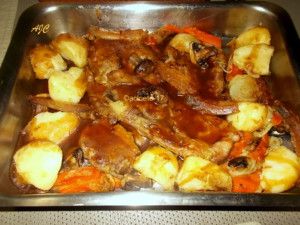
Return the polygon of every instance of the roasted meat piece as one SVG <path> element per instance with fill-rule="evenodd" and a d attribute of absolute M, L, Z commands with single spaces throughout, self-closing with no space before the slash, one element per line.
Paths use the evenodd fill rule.
<path fill-rule="evenodd" d="M 107 120 L 102 120 L 88 125 L 84 128 L 81 134 L 79 142 L 82 149 L 84 153 L 84 157 L 88 159 L 91 164 L 96 167 L 103 171 L 116 175 L 122 175 L 129 172 L 136 157 L 139 153 L 138 149 L 134 142 L 132 134 L 127 131 L 120 125 L 111 125 Z"/>

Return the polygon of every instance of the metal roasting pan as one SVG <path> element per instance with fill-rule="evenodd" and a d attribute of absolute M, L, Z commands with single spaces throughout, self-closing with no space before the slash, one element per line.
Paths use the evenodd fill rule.
<path fill-rule="evenodd" d="M 37 43 L 47 42 L 60 33 L 67 32 L 78 35 L 83 35 L 91 24 L 114 29 L 132 29 L 141 28 L 151 30 L 155 29 L 165 24 L 174 24 L 180 26 L 195 26 L 223 37 L 224 42 L 237 35 L 249 27 L 260 25 L 266 26 L 271 31 L 272 43 L 276 50 L 271 62 L 272 80 L 272 91 L 276 97 L 291 104 L 300 112 L 300 92 L 298 80 L 300 76 L 300 44 L 299 39 L 289 15 L 281 8 L 273 4 L 264 2 L 213 2 L 197 3 L 193 1 L 143 1 L 129 2 L 104 1 L 96 4 L 58 4 L 40 3 L 29 8 L 20 17 L 0 71 L 0 207 L 62 207 L 69 206 L 124 207 L 129 208 L 144 207 L 148 208 L 153 206 L 162 208 L 171 207 L 225 207 L 230 206 L 234 207 L 291 208 L 300 208 L 300 190 L 295 188 L 287 193 L 275 194 L 241 194 L 217 192 L 187 193 L 172 193 L 149 191 L 125 192 L 93 193 L 68 195 L 56 194 L 21 194 L 9 179 L 9 168 L 19 133 L 29 120 L 31 108 L 26 99 L 27 95 L 39 92 L 28 58 L 28 51 Z M 43 30 L 39 33 L 31 29 L 41 24 L 45 26 L 49 23 L 49 29 Z"/>

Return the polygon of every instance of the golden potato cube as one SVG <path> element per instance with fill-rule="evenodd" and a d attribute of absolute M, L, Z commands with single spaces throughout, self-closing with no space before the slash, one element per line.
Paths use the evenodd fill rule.
<path fill-rule="evenodd" d="M 230 96 L 233 100 L 238 101 L 255 102 L 259 96 L 259 90 L 258 86 L 256 82 L 256 79 L 249 75 L 236 75 L 229 83 L 229 92 Z"/>
<path fill-rule="evenodd" d="M 270 45 L 271 39 L 271 35 L 268 29 L 264 27 L 256 27 L 249 29 L 239 35 L 235 40 L 235 48 L 237 48 L 248 45 L 257 44 L 263 44 Z"/>
<path fill-rule="evenodd" d="M 47 79 L 50 77 L 50 73 L 54 70 L 55 71 L 61 71 L 66 69 L 67 68 L 67 64 L 66 63 L 60 55 L 60 54 L 50 48 L 49 46 L 45 45 L 38 45 L 30 51 L 30 59 L 32 67 L 35 73 L 37 79 Z"/>
<path fill-rule="evenodd" d="M 56 101 L 64 102 L 68 103 L 77 104 L 83 96 L 84 95 L 87 88 L 87 82 L 86 75 L 83 69 L 75 67 L 71 67 L 68 71 L 64 72 L 60 72 L 56 71 L 52 72 L 50 77 L 48 81 L 48 84 L 49 94 L 52 99 Z"/>
<path fill-rule="evenodd" d="M 269 70 L 270 61 L 274 51 L 274 47 L 264 44 L 259 44 L 255 45 L 249 45 L 238 48 L 234 51 L 232 59 L 233 64 L 234 64 L 240 69 L 245 70 L 248 74 L 265 75 L 269 75 L 270 71 Z"/>
<path fill-rule="evenodd" d="M 81 37 L 77 37 L 67 33 L 66 33 L 58 35 L 52 42 L 52 45 L 63 57 L 64 58 L 71 61 L 78 67 L 83 67 L 87 64 L 88 44 L 87 40 Z"/>
<path fill-rule="evenodd" d="M 156 147 L 152 147 L 141 154 L 136 160 L 133 167 L 143 175 L 147 177 L 152 179 L 158 183 L 166 190 L 173 190 L 174 186 L 175 179 L 178 172 L 178 163 L 176 157 L 169 151 L 161 147 L 157 146 Z"/>
<path fill-rule="evenodd" d="M 54 184 L 57 178 L 58 173 L 60 169 L 62 161 L 62 151 L 59 146 L 51 142 L 47 141 L 33 141 L 17 150 L 13 158 L 15 163 L 17 173 L 23 178 L 25 182 L 34 186 L 42 190 L 49 190 Z"/>
<path fill-rule="evenodd" d="M 176 183 L 177 183 L 180 190 L 187 192 L 192 192 L 204 190 L 218 191 L 231 191 L 232 185 L 232 180 L 230 175 L 224 171 L 221 167 L 216 164 L 212 163 L 211 162 L 200 157 L 190 156 L 185 159 L 176 179 Z"/>
<path fill-rule="evenodd" d="M 239 112 L 234 113 L 227 116 L 227 121 L 232 123 L 231 124 L 238 130 L 252 132 L 257 130 L 263 128 L 267 121 L 268 115 L 268 107 L 259 103 L 245 102 L 240 102 L 238 105 Z"/>
<path fill-rule="evenodd" d="M 79 118 L 74 113 L 66 112 L 57 112 L 53 113 L 49 112 L 44 112 L 37 115 L 29 122 L 25 128 L 25 132 L 27 133 L 29 140 L 48 140 L 58 144 L 66 138 L 75 131 L 79 124 Z"/>
<path fill-rule="evenodd" d="M 174 48 L 182 52 L 186 52 L 188 53 L 190 52 L 191 44 L 194 42 L 199 42 L 195 37 L 189 34 L 184 33 L 180 33 L 173 37 L 169 44 Z"/>
<path fill-rule="evenodd" d="M 300 166 L 299 160 L 296 154 L 287 148 L 283 146 L 275 146 L 270 148 L 269 152 L 264 161 L 263 166 L 261 177 L 261 186 L 265 192 L 277 193 L 285 191 L 293 187 L 299 178 Z"/>

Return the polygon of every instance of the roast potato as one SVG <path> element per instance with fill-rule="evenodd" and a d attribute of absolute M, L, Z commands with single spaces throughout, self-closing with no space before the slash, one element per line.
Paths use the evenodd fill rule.
<path fill-rule="evenodd" d="M 257 44 L 255 45 L 251 45 L 243 46 L 234 50 L 233 54 L 232 59 L 233 64 L 237 66 L 240 69 L 245 71 L 249 74 L 262 75 L 269 75 L 270 73 L 269 69 L 270 61 L 274 51 L 274 47 L 264 44 Z"/>
<path fill-rule="evenodd" d="M 227 116 L 227 119 L 237 130 L 244 131 L 252 132 L 257 130 L 263 128 L 266 123 L 266 121 L 268 117 L 268 107 L 264 105 L 259 103 L 245 102 L 240 102 L 238 105 L 239 112 L 234 113 Z"/>
<path fill-rule="evenodd" d="M 259 88 L 256 82 L 256 79 L 249 75 L 236 75 L 229 83 L 229 93 L 231 98 L 236 101 L 243 102 L 254 102 L 258 99 L 259 95 Z"/>
<path fill-rule="evenodd" d="M 45 191 L 51 189 L 55 182 L 62 163 L 62 151 L 59 146 L 49 141 L 33 141 L 17 150 L 13 158 L 14 160 L 17 173 L 22 177 L 25 182 Z"/>
<path fill-rule="evenodd" d="M 48 84 L 49 94 L 52 100 L 63 102 L 75 104 L 78 103 L 85 93 L 85 92 L 87 88 L 87 80 L 86 75 L 83 69 L 75 67 L 71 67 L 68 71 L 64 72 L 60 71 L 54 71 L 52 72 L 48 81 Z"/>
<path fill-rule="evenodd" d="M 143 175 L 154 180 L 162 186 L 166 190 L 173 190 L 174 186 L 175 179 L 178 172 L 178 163 L 176 157 L 170 151 L 158 146 L 154 146 L 156 147 L 152 147 L 141 154 L 136 160 L 133 167 Z"/>
<path fill-rule="evenodd" d="M 51 44 L 55 50 L 56 49 L 65 59 L 72 61 L 77 67 L 84 67 L 87 63 L 88 43 L 84 38 L 75 36 L 67 33 L 66 33 L 58 35 L 58 36 L 53 40 Z"/>
<path fill-rule="evenodd" d="M 27 135 L 29 140 L 48 140 L 58 144 L 66 138 L 75 131 L 79 124 L 79 118 L 74 113 L 66 112 L 53 112 L 55 113 L 47 112 L 43 112 L 38 114 L 29 122 L 25 128 L 25 131 Z"/>
<path fill-rule="evenodd" d="M 285 191 L 293 187 L 298 179 L 299 178 L 300 166 L 299 160 L 296 154 L 284 146 L 281 145 L 279 146 L 270 147 L 269 152 L 264 161 L 263 166 L 261 177 L 261 186 L 265 192 L 277 193 Z"/>
<path fill-rule="evenodd" d="M 32 67 L 35 73 L 36 78 L 39 79 L 47 79 L 49 78 L 52 71 L 61 71 L 66 69 L 67 65 L 59 53 L 58 53 L 52 49 L 47 45 L 38 45 L 30 51 L 30 59 Z"/>
<path fill-rule="evenodd" d="M 219 166 L 207 160 L 194 156 L 190 156 L 185 159 L 176 179 L 176 183 L 181 191 L 190 192 L 206 190 L 216 191 L 220 190 L 227 191 L 231 191 L 232 183 L 231 176 L 226 172 Z"/>
<path fill-rule="evenodd" d="M 235 49 L 243 46 L 255 44 L 265 44 L 270 45 L 271 37 L 270 33 L 268 29 L 264 27 L 255 27 L 247 30 L 240 34 L 231 44 L 233 44 Z"/>

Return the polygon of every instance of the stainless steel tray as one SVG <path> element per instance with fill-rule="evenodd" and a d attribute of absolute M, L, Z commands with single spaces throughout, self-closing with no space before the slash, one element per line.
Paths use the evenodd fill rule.
<path fill-rule="evenodd" d="M 175 2 L 152 1 L 148 2 L 104 2 L 97 4 L 82 5 L 78 4 L 38 4 L 26 10 L 20 18 L 4 60 L 0 72 L 0 207 L 9 207 L 88 206 L 124 206 L 128 207 L 147 206 L 210 206 L 221 207 L 225 206 L 242 207 L 300 207 L 300 193 L 297 188 L 288 193 L 276 194 L 252 194 L 212 193 L 208 192 L 198 193 L 134 192 L 118 192 L 68 195 L 52 194 L 38 194 L 34 195 L 20 194 L 9 179 L 9 168 L 19 133 L 29 119 L 30 113 L 30 106 L 26 100 L 26 96 L 38 92 L 30 64 L 28 60 L 28 50 L 37 43 L 46 42 L 63 32 L 68 32 L 79 35 L 83 35 L 91 24 L 109 28 L 121 29 L 128 28 L 142 28 L 151 30 L 166 24 L 175 24 L 179 26 L 193 25 L 222 36 L 225 41 L 246 29 L 260 24 L 269 28 L 272 36 L 272 43 L 276 50 L 271 65 L 272 77 L 272 87 L 274 94 L 278 98 L 291 104 L 300 112 L 300 91 L 298 81 L 300 73 L 300 44 L 297 34 L 290 18 L 284 10 L 272 4 L 263 2 L 235 3 L 215 2 L 211 3 Z"/>

